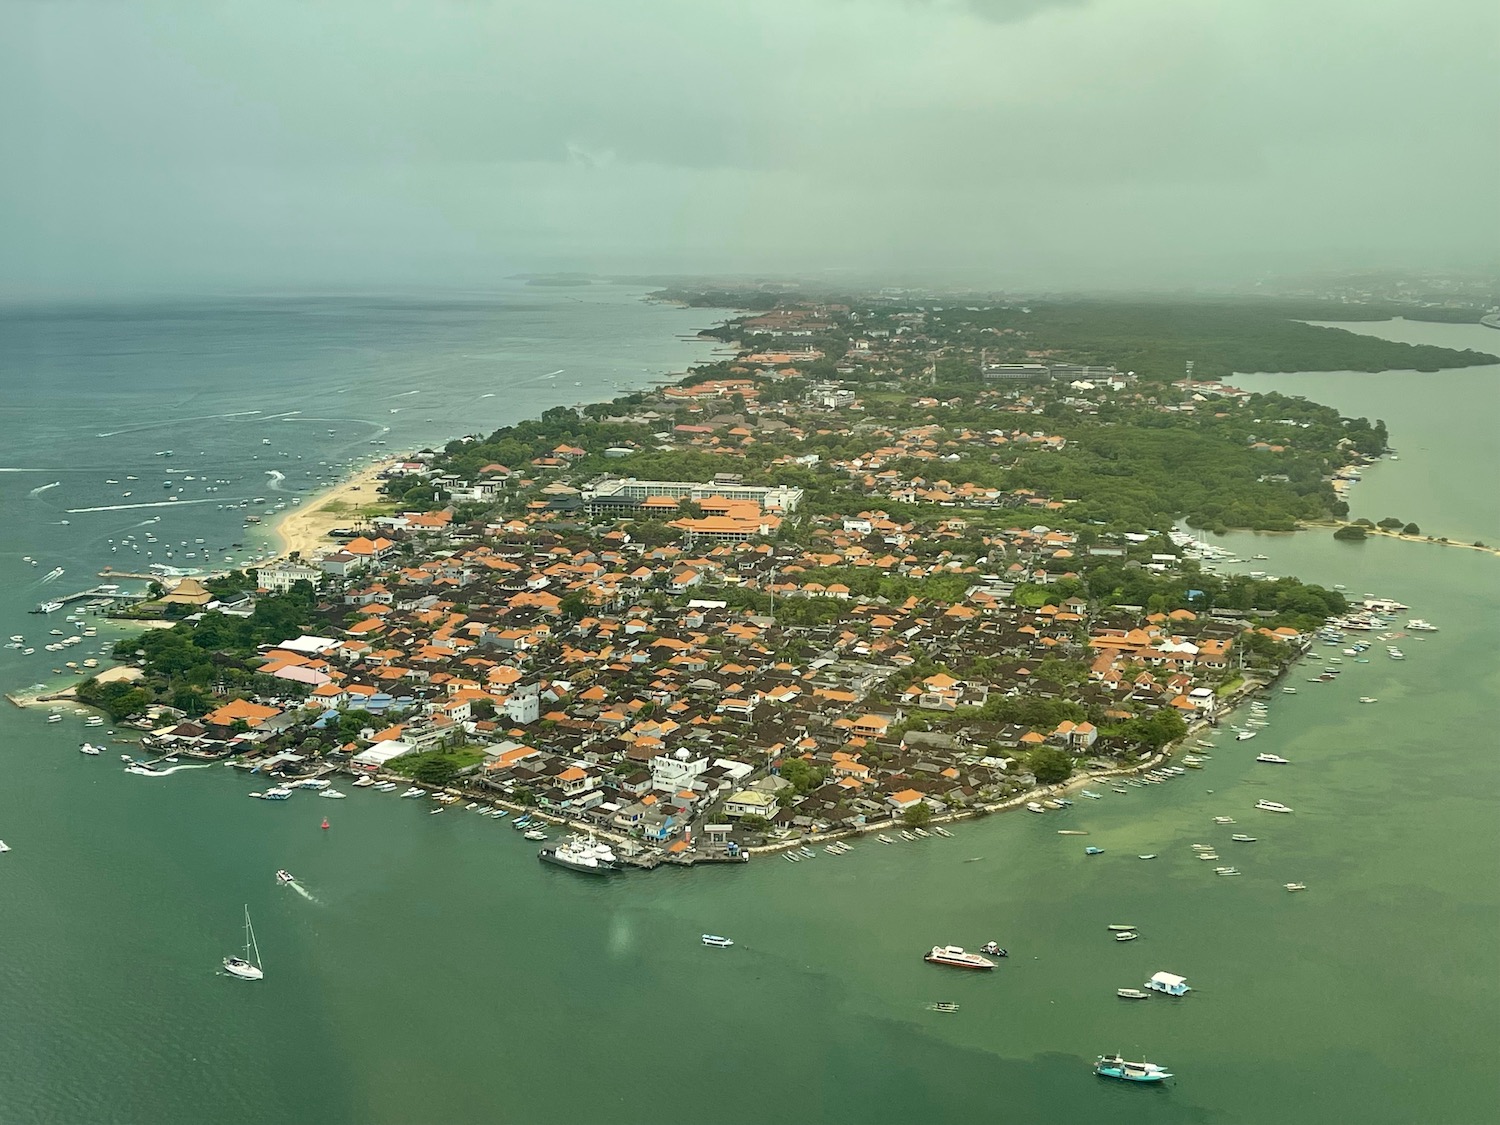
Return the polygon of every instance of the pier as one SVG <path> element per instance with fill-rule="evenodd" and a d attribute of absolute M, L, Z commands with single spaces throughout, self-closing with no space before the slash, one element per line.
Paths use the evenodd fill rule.
<path fill-rule="evenodd" d="M 147 593 L 123 591 L 111 585 L 102 585 L 70 594 L 54 596 L 40 603 L 29 612 L 39 614 L 48 614 L 70 603 L 87 599 L 97 599 L 101 605 L 112 601 L 127 600 L 146 600 L 151 596 Z"/>

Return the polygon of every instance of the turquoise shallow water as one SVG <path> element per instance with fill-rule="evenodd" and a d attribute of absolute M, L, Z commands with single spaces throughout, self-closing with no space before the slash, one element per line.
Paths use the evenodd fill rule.
<path fill-rule="evenodd" d="M 255 785 L 218 767 L 149 780 L 74 752 L 84 728 L 0 709 L 0 833 L 16 850 L 1 857 L 0 965 L 0 1121 L 558 1121 L 1474 1122 L 1492 1120 L 1500 1013 L 1500 834 L 1493 808 L 1500 777 L 1490 727 L 1500 696 L 1494 638 L 1499 560 L 1473 552 L 1379 541 L 1351 547 L 1321 535 L 1228 537 L 1235 550 L 1272 556 L 1254 566 L 1402 599 L 1443 631 L 1401 641 L 1409 659 L 1347 666 L 1341 681 L 1273 697 L 1271 727 L 1249 744 L 1222 738 L 1213 762 L 1182 780 L 1040 817 L 1011 813 L 957 826 L 954 839 L 885 846 L 867 839 L 847 857 L 590 881 L 544 866 L 508 826 L 359 791 L 336 803 L 301 794 L 279 805 L 244 798 Z M 47 502 L 0 476 L 0 493 L 17 536 L 4 545 L 6 632 L 36 632 L 26 554 L 56 555 Z M 1116 1049 L 1169 1064 L 1181 1077 L 1160 1091 L 1102 1083 L 1087 1072 L 1093 1054 Z M 993 975 L 946 973 L 919 960 L 933 942 L 979 943 L 993 936 L 1013 954 Z M 243 902 L 255 918 L 269 977 L 254 987 L 216 977 L 217 959 L 234 949 Z M 1185 974 L 1197 990 L 1184 1000 L 1125 1004 L 1112 993 L 1161 969 Z M 61 465 L 95 442 L 71 422 L 25 452 L 56 448 Z M 1213 841 L 1246 875 L 1217 879 L 1187 845 Z M 1137 923 L 1142 940 L 1115 946 L 1105 924 Z M 24 684 L 28 663 L 0 649 L 0 672 Z M 273 885 L 277 867 L 296 872 L 312 899 Z M 1294 806 L 1291 818 L 1251 811 L 1260 796 Z M 72 546 L 77 570 L 99 558 L 92 537 Z M 704 949 L 702 931 L 732 934 L 734 950 Z M 1259 751 L 1281 752 L 1294 766 L 1254 765 Z M 659 311 L 630 305 L 645 337 Z M 1422 435 L 1388 417 L 1403 448 Z M 953 1016 L 925 1010 L 935 999 L 961 1003 Z M 1253 846 L 1226 842 L 1241 829 L 1260 838 Z"/>

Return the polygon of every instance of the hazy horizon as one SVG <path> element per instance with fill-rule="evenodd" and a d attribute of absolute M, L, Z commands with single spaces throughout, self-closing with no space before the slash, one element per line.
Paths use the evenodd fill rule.
<path fill-rule="evenodd" d="M 1473 0 L 1444 0 L 1416 9 L 1392 2 L 1207 6 L 1186 0 L 844 0 L 724 6 L 648 0 L 627 7 L 593 0 L 503 4 L 449 0 L 413 6 L 384 3 L 0 3 L 0 102 L 9 175 L 0 179 L 0 295 L 483 286 L 522 272 L 800 276 L 840 282 L 1090 291 L 1237 284 L 1319 270 L 1484 270 L 1497 261 L 1500 8 Z"/>

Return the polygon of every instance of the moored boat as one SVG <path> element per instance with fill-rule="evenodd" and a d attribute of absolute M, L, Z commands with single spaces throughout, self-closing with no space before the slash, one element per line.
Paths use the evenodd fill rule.
<path fill-rule="evenodd" d="M 1121 998 L 1136 1000 L 1149 998 L 1149 993 L 1139 989 L 1129 988 L 1117 989 L 1117 996 Z"/>
<path fill-rule="evenodd" d="M 619 870 L 621 866 L 613 850 L 606 844 L 601 843 L 591 836 L 575 836 L 554 846 L 541 849 L 538 853 L 539 860 L 586 874 L 604 875 Z"/>
<path fill-rule="evenodd" d="M 1160 1082 L 1173 1077 L 1172 1073 L 1157 1065 L 1146 1061 L 1130 1062 L 1117 1055 L 1102 1055 L 1097 1058 L 1094 1068 L 1095 1075 L 1126 1081 L 1148 1083 Z"/>
<path fill-rule="evenodd" d="M 1305 891 L 1307 888 L 1306 884 L 1300 883 L 1287 883 L 1283 885 L 1288 892 Z"/>
<path fill-rule="evenodd" d="M 1254 807 L 1258 810 L 1279 813 L 1289 814 L 1294 811 L 1292 808 L 1277 802 L 1262 799 L 1256 802 Z"/>
<path fill-rule="evenodd" d="M 1256 842 L 1257 838 L 1255 837 L 1243 834 L 1234 834 L 1230 837 L 1233 842 Z"/>
<path fill-rule="evenodd" d="M 732 939 L 718 935 L 704 934 L 700 936 L 703 945 L 718 948 L 725 948 L 732 947 L 734 943 Z"/>
<path fill-rule="evenodd" d="M 1255 762 L 1271 764 L 1290 764 L 1289 760 L 1278 755 L 1272 754 L 1260 754 L 1255 758 Z"/>
<path fill-rule="evenodd" d="M 1140 935 L 1133 931 L 1125 931 L 1114 934 L 1114 940 L 1117 942 L 1130 942 L 1138 939 Z"/>
<path fill-rule="evenodd" d="M 962 947 L 951 945 L 947 946 L 935 946 L 922 958 L 928 962 L 957 968 L 982 971 L 993 970 L 996 966 L 994 962 L 980 955 L 966 952 Z"/>

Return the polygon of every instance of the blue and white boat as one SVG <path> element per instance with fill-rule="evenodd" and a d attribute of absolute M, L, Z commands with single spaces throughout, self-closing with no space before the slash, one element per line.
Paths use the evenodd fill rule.
<path fill-rule="evenodd" d="M 1145 988 L 1173 996 L 1182 996 L 1191 990 L 1186 981 L 1183 977 L 1165 972 L 1157 972 L 1144 984 Z"/>
<path fill-rule="evenodd" d="M 1094 855 L 1103 854 L 1104 849 L 1094 846 L 1087 846 L 1084 850 L 1086 855 Z"/>
<path fill-rule="evenodd" d="M 1130 1062 L 1117 1055 L 1104 1055 L 1097 1058 L 1094 1069 L 1096 1075 L 1125 1081 L 1150 1083 L 1157 1082 L 1173 1077 L 1172 1073 L 1157 1065 L 1146 1061 Z"/>

